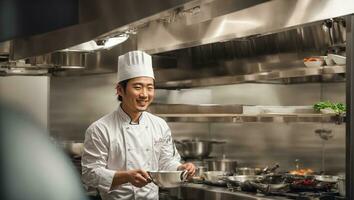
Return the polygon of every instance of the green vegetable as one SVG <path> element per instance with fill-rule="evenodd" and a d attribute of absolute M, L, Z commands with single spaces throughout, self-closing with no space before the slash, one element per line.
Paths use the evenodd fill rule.
<path fill-rule="evenodd" d="M 345 105 L 341 103 L 335 103 L 328 101 L 323 101 L 325 102 L 321 102 L 314 104 L 313 108 L 315 109 L 313 110 L 320 111 L 321 109 L 325 109 L 327 108 L 331 109 L 337 114 L 345 113 L 346 109 Z"/>

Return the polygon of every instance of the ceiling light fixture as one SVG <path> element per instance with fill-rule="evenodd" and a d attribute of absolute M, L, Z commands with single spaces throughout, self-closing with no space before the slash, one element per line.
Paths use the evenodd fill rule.
<path fill-rule="evenodd" d="M 126 41 L 129 37 L 129 35 L 127 34 L 120 34 L 120 35 L 112 37 L 106 39 L 98 40 L 97 41 L 93 40 L 65 49 L 64 49 L 60 51 L 73 52 L 90 52 L 113 48 L 113 47 Z"/>

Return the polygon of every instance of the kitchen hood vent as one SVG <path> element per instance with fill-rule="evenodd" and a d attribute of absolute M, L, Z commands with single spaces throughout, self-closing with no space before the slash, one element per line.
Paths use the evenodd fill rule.
<path fill-rule="evenodd" d="M 296 0 L 292 1 L 274 0 L 240 0 L 236 2 L 229 0 L 174 0 L 170 1 L 160 0 L 154 0 L 144 3 L 138 0 L 97 0 L 89 1 L 81 0 L 79 4 L 79 24 L 44 34 L 15 39 L 11 41 L 11 51 L 7 58 L 11 61 L 23 59 L 33 67 L 45 66 L 56 75 L 82 75 L 117 72 L 117 57 L 131 50 L 145 50 L 156 58 L 156 75 L 160 81 L 175 81 L 222 76 L 245 74 L 251 72 L 261 73 L 280 66 L 272 67 L 278 63 L 293 61 L 299 63 L 304 56 L 308 56 L 315 52 L 318 55 L 323 54 L 326 47 L 336 44 L 342 45 L 343 38 L 338 37 L 330 38 L 318 29 L 324 21 L 354 13 L 354 0 L 344 0 L 340 3 L 335 0 Z M 111 38 L 124 36 L 126 41 L 114 47 L 109 46 Z M 282 46 L 284 42 L 292 41 L 294 35 L 301 40 Z M 82 68 L 85 65 L 85 69 L 77 70 L 73 73 L 67 73 L 65 69 Z M 306 26 L 319 25 L 314 32 Z M 1 55 L 0 62 L 6 59 L 6 55 Z M 290 64 L 285 66 L 292 68 L 297 65 Z M 112 48 L 108 51 L 99 51 L 105 48 Z M 326 37 L 320 39 L 317 33 Z M 316 49 L 307 49 L 308 45 Z M 280 52 L 286 52 L 285 54 L 276 55 Z"/>
<path fill-rule="evenodd" d="M 49 54 L 47 54 L 40 56 L 33 57 L 26 59 L 14 61 L 9 61 L 0 63 L 0 75 L 4 76 L 15 75 L 47 75 L 56 71 L 69 70 L 73 70 L 84 69 L 86 65 L 86 57 L 87 53 L 77 52 L 67 52 L 61 51 L 63 52 L 56 52 Z"/>

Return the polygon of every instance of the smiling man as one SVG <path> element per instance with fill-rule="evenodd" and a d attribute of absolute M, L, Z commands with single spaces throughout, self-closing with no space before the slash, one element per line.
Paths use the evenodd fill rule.
<path fill-rule="evenodd" d="M 141 51 L 133 51 L 120 56 L 118 60 L 118 83 L 116 87 L 118 98 L 121 102 L 116 110 L 106 115 L 94 123 L 87 129 L 85 137 L 84 149 L 82 157 L 82 172 L 83 180 L 87 185 L 98 189 L 103 200 L 124 199 L 158 199 L 158 187 L 152 183 L 146 171 L 155 171 L 162 170 L 166 171 L 187 170 L 190 176 L 193 176 L 195 172 L 195 166 L 191 163 L 181 164 L 179 155 L 172 141 L 171 132 L 166 122 L 162 119 L 150 113 L 146 112 L 146 110 L 153 100 L 155 92 L 154 87 L 154 77 L 151 56 Z"/>

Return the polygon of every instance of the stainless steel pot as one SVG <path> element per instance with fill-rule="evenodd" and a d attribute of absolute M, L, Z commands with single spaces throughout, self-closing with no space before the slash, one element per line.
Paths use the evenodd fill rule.
<path fill-rule="evenodd" d="M 226 185 L 226 178 L 228 175 L 229 174 L 223 171 L 207 171 L 209 172 L 205 172 L 202 174 L 203 180 L 204 178 L 204 183 L 208 184 L 217 185 Z"/>
<path fill-rule="evenodd" d="M 314 175 L 315 180 L 322 182 L 331 183 L 337 183 L 339 178 L 338 176 L 326 175 Z"/>
<path fill-rule="evenodd" d="M 179 187 L 182 183 L 186 181 L 187 179 L 188 174 L 187 171 L 149 171 L 147 172 L 151 179 L 153 183 L 162 188 L 172 188 Z"/>
<path fill-rule="evenodd" d="M 182 140 L 180 141 L 175 141 L 176 147 L 180 154 L 182 158 L 189 158 L 187 159 L 196 158 L 205 158 L 209 156 L 212 150 L 212 144 L 219 144 L 224 142 L 213 141 L 205 140 Z"/>
<path fill-rule="evenodd" d="M 238 175 L 234 176 L 230 176 L 226 179 L 232 183 L 240 185 L 246 181 L 259 181 L 263 179 L 263 176 L 257 175 Z"/>
<path fill-rule="evenodd" d="M 236 174 L 239 175 L 258 175 L 262 173 L 262 169 L 260 168 L 259 168 L 243 167 L 241 168 L 236 168 Z"/>
<path fill-rule="evenodd" d="M 237 166 L 237 162 L 236 160 L 226 159 L 208 159 L 204 161 L 207 163 L 208 169 L 210 171 L 223 171 L 228 173 L 232 175 L 233 174 L 235 173 L 235 170 Z"/>

